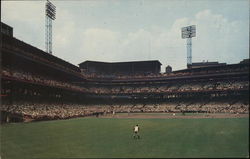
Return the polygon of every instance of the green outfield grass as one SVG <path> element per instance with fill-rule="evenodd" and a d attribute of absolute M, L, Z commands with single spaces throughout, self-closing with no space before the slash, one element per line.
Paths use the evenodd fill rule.
<path fill-rule="evenodd" d="M 162 157 L 160 158 L 173 157 L 249 157 L 249 118 L 206 119 L 123 119 L 101 118 L 79 118 L 76 119 L 52 121 L 48 121 L 29 123 L 18 123 L 1 125 L 1 159 L 18 158 L 88 158 L 92 157 L 97 158 L 109 158 L 113 157 L 124 158 L 136 157 L 151 158 Z M 141 140 L 134 140 L 132 136 L 132 129 L 135 124 L 139 124 L 141 128 Z"/>

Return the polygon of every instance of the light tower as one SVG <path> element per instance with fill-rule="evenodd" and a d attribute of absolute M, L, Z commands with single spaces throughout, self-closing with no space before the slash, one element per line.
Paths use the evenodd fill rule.
<path fill-rule="evenodd" d="M 184 27 L 182 29 L 182 39 L 187 39 L 187 66 L 192 65 L 192 37 L 195 37 L 196 35 L 196 26 L 194 25 L 190 26 Z"/>
<path fill-rule="evenodd" d="M 52 20 L 55 20 L 56 8 L 49 0 L 47 0 L 45 7 L 45 30 L 46 28 L 45 33 L 45 40 L 46 52 L 50 54 L 52 54 Z"/>

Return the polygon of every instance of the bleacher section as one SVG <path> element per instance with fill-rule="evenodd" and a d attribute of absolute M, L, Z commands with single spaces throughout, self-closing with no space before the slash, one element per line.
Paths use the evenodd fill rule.
<path fill-rule="evenodd" d="M 249 63 L 245 62 L 227 65 L 179 70 L 166 74 L 160 74 L 157 66 L 151 67 L 156 69 L 156 73 L 152 72 L 143 74 L 133 74 L 130 69 L 126 74 L 126 69 L 118 73 L 115 71 L 108 74 L 92 73 L 81 71 L 80 68 L 17 39 L 1 33 L 2 40 L 1 51 L 2 51 L 1 82 L 1 122 L 16 121 L 43 120 L 44 119 L 63 119 L 81 116 L 85 116 L 115 112 L 195 112 L 218 113 L 249 113 L 249 102 L 247 102 L 249 97 Z M 136 65 L 133 62 L 129 64 Z M 143 65 L 146 64 L 144 60 Z"/>

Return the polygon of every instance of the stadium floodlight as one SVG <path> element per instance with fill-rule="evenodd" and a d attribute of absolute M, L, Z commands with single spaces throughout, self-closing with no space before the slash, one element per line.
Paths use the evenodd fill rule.
<path fill-rule="evenodd" d="M 46 15 L 50 18 L 54 20 L 55 20 L 56 8 L 51 2 L 47 1 L 46 6 Z"/>
<path fill-rule="evenodd" d="M 45 32 L 46 36 L 45 34 L 45 40 L 46 52 L 52 54 L 52 20 L 55 20 L 56 18 L 56 7 L 48 0 L 47 1 L 47 2 L 45 6 L 45 18 L 46 16 L 45 23 L 45 30 L 46 28 Z"/>
<path fill-rule="evenodd" d="M 184 27 L 181 29 L 182 35 L 181 33 L 182 39 L 187 39 L 187 65 L 191 65 L 192 63 L 192 37 L 196 37 L 196 27 L 195 25 L 191 25 L 191 26 Z"/>

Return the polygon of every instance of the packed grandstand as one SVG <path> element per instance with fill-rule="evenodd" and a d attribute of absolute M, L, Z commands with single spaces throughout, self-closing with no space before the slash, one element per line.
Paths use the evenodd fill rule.
<path fill-rule="evenodd" d="M 230 64 L 197 68 L 190 68 L 164 73 L 160 73 L 160 67 L 161 63 L 158 61 L 141 61 L 114 63 L 110 63 L 91 61 L 87 61 L 79 64 L 79 67 L 72 64 L 15 38 L 5 33 L 1 32 L 2 43 L 1 48 L 2 55 L 1 60 L 1 122 L 29 121 L 59 119 L 66 119 L 76 117 L 80 117 L 113 114 L 111 113 L 158 112 L 174 113 L 183 112 L 222 113 L 246 114 L 249 113 L 249 59 L 244 60 L 236 64 Z"/>

